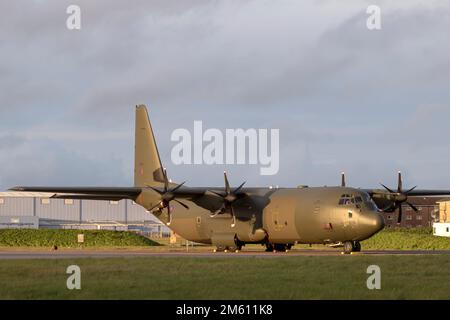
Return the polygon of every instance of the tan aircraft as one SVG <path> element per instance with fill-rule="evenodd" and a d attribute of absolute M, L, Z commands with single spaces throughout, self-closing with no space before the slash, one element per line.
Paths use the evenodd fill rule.
<path fill-rule="evenodd" d="M 136 107 L 135 149 L 135 164 L 134 187 L 17 187 L 10 189 L 14 191 L 49 192 L 54 194 L 53 198 L 68 199 L 118 200 L 131 199 L 151 212 L 175 232 L 184 238 L 194 242 L 214 245 L 220 251 L 240 251 L 245 244 L 264 244 L 268 251 L 289 251 L 294 244 L 324 244 L 337 247 L 343 246 L 345 254 L 361 250 L 360 242 L 371 237 L 384 228 L 384 221 L 379 208 L 391 212 L 400 209 L 399 222 L 401 221 L 402 204 L 405 203 L 417 210 L 414 206 L 407 201 L 409 196 L 450 195 L 450 191 L 436 190 L 428 191 L 412 189 L 404 192 L 400 173 L 398 189 L 394 191 L 384 186 L 385 190 L 373 189 L 359 189 L 346 187 L 344 174 L 341 186 L 335 187 L 261 188 L 246 188 L 243 183 L 236 188 L 232 188 L 225 172 L 224 177 L 225 187 L 187 187 L 184 182 L 180 184 L 170 183 L 161 162 L 146 107 L 142 105 Z"/>

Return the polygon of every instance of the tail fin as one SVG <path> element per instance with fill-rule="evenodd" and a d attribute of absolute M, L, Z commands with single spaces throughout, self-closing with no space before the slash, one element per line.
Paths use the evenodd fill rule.
<path fill-rule="evenodd" d="M 164 182 L 163 169 L 160 158 L 147 110 L 146 105 L 140 105 L 136 107 L 135 148 L 135 162 L 134 187 L 159 186 L 159 184 Z"/>

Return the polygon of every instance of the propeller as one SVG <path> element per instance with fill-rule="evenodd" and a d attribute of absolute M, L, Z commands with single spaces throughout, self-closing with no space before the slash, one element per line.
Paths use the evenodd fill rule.
<path fill-rule="evenodd" d="M 234 212 L 233 206 L 232 205 L 238 198 L 238 193 L 242 188 L 245 184 L 246 182 L 242 183 L 240 186 L 233 190 L 231 188 L 227 177 L 227 173 L 224 171 L 225 190 L 225 194 L 219 192 L 211 191 L 213 193 L 222 198 L 224 202 L 223 208 L 216 214 L 230 213 L 232 217 L 232 222 L 231 227 L 234 228 L 236 224 L 236 218 Z"/>
<path fill-rule="evenodd" d="M 341 187 L 346 187 L 346 179 L 345 172 L 342 172 L 341 175 Z"/>
<path fill-rule="evenodd" d="M 190 208 L 187 205 L 180 201 L 175 198 L 175 192 L 183 186 L 186 182 L 179 184 L 173 188 L 169 189 L 169 181 L 167 177 L 167 173 L 165 167 L 163 170 L 164 187 L 162 191 L 156 188 L 151 186 L 146 186 L 152 189 L 156 192 L 160 194 L 161 200 L 158 204 L 151 208 L 150 211 L 158 207 L 160 212 L 165 208 L 167 208 L 168 217 L 168 221 L 167 225 L 170 226 L 172 219 L 170 201 L 174 201 L 178 203 L 185 208 L 188 209 Z"/>
<path fill-rule="evenodd" d="M 392 212 L 397 209 L 399 210 L 398 219 L 398 224 L 400 224 L 402 220 L 403 210 L 402 204 L 405 203 L 409 206 L 416 212 L 418 212 L 418 210 L 414 205 L 407 201 L 408 199 L 408 195 L 418 187 L 416 186 L 406 191 L 403 191 L 403 183 L 402 176 L 401 172 L 398 172 L 398 184 L 397 191 L 392 190 L 383 184 L 380 184 L 390 193 L 387 200 L 392 200 L 392 203 L 382 210 L 385 212 Z"/>

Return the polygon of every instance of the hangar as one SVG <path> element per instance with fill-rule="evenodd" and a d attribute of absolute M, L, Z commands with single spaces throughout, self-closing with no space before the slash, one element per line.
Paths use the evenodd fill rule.
<path fill-rule="evenodd" d="M 30 193 L 0 192 L 0 228 L 48 228 L 71 229 L 102 229 L 122 231 L 138 231 L 143 233 L 167 235 L 170 234 L 170 230 L 145 209 L 131 200 L 111 201 L 78 200 L 62 199 L 54 199 L 50 198 L 52 194 L 44 193 Z"/>

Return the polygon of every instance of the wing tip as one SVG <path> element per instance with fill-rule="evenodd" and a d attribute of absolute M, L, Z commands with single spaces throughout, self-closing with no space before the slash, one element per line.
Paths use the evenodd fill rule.
<path fill-rule="evenodd" d="M 26 189 L 26 188 L 18 186 L 10 188 L 9 187 L 8 191 L 18 191 L 16 192 L 25 191 Z"/>

